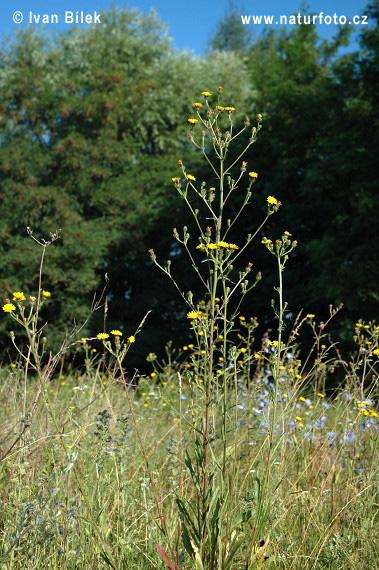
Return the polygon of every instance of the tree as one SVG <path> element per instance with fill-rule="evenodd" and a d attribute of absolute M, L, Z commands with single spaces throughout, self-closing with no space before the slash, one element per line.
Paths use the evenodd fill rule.
<path fill-rule="evenodd" d="M 217 50 L 224 51 L 231 50 L 237 52 L 247 52 L 252 43 L 252 33 L 250 27 L 242 24 L 241 19 L 242 7 L 232 0 L 229 0 L 228 7 L 225 12 L 224 16 L 220 18 L 210 39 L 208 45 L 211 52 Z"/>
<path fill-rule="evenodd" d="M 151 306 L 169 307 L 172 295 L 165 285 L 160 303 L 154 299 L 151 283 L 153 274 L 147 250 L 154 245 L 162 249 L 162 255 L 169 255 L 172 249 L 172 233 L 163 226 L 174 213 L 177 224 L 182 223 L 180 210 L 171 181 L 179 157 L 196 166 L 186 138 L 186 118 L 192 115 L 191 101 L 204 89 L 210 89 L 224 81 L 226 88 L 236 84 L 240 73 L 234 55 L 212 54 L 208 60 L 175 53 L 156 15 L 141 16 L 138 12 L 113 9 L 103 17 L 103 27 L 94 29 L 73 29 L 54 38 L 21 32 L 14 40 L 2 45 L 0 59 L 0 81 L 2 96 L 0 107 L 1 138 L 0 143 L 0 196 L 2 211 L 0 226 L 1 245 L 0 284 L 4 299 L 14 290 L 35 291 L 38 278 L 40 252 L 34 242 L 25 238 L 27 226 L 33 228 L 37 237 L 48 236 L 49 232 L 61 229 L 61 239 L 48 249 L 42 285 L 53 293 L 45 315 L 50 325 L 49 339 L 61 337 L 74 318 L 81 321 L 88 315 L 94 291 L 102 289 L 105 272 L 109 275 L 109 323 L 133 329 Z M 240 81 L 230 102 L 235 104 L 247 91 L 245 81 Z M 97 333 L 103 325 L 103 316 L 97 316 L 85 332 Z M 3 349 L 8 342 L 3 334 Z M 167 330 L 167 341 L 173 333 Z"/>

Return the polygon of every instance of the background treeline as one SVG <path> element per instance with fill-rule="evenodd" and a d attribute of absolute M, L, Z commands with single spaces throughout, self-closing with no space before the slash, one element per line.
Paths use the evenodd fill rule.
<path fill-rule="evenodd" d="M 350 40 L 346 31 L 339 32 L 333 40 L 321 42 L 313 26 L 295 26 L 284 32 L 271 29 L 256 40 L 237 22 L 238 12 L 230 10 L 214 32 L 207 55 L 197 57 L 174 50 L 155 14 L 144 16 L 133 10 L 109 10 L 102 26 L 85 29 L 73 28 L 54 37 L 26 32 L 2 43 L 0 50 L 0 289 L 3 302 L 13 290 L 36 292 L 41 250 L 26 234 L 26 226 L 33 228 L 36 237 L 48 237 L 49 232 L 61 229 L 61 239 L 47 250 L 43 286 L 53 294 L 44 310 L 50 347 L 59 342 L 70 323 L 83 321 L 88 314 L 94 292 L 102 290 L 105 272 L 109 275 L 107 328 L 124 328 L 130 335 L 147 310 L 153 309 L 134 351 L 134 364 L 141 368 L 148 351 L 157 351 L 171 338 L 176 345 L 187 339 L 186 309 L 175 290 L 151 263 L 147 250 L 153 247 L 160 259 L 173 258 L 173 272 L 184 290 L 203 295 L 190 264 L 172 236 L 172 227 L 189 226 L 194 250 L 198 235 L 170 179 L 179 174 L 177 162 L 180 158 L 197 178 L 215 186 L 211 171 L 188 144 L 186 118 L 193 115 L 192 102 L 200 99 L 202 89 L 215 93 L 219 85 L 224 87 L 225 103 L 236 107 L 235 124 L 242 123 L 246 114 L 254 121 L 259 112 L 264 118 L 259 140 L 247 154 L 248 169 L 259 173 L 249 214 L 242 218 L 231 239 L 240 244 L 266 213 L 265 198 L 272 194 L 284 204 L 263 234 L 274 239 L 287 229 L 299 243 L 285 273 L 285 298 L 289 303 L 288 326 L 301 308 L 324 319 L 329 314 L 329 303 L 345 303 L 338 320 L 339 337 L 346 340 L 352 335 L 351 324 L 359 318 L 372 319 L 378 316 L 378 270 L 379 56 L 378 7 L 375 1 L 363 10 L 370 17 L 370 26 L 361 26 L 358 48 L 340 51 Z M 258 237 L 253 256 L 240 261 L 251 261 L 264 277 L 241 311 L 247 316 L 258 316 L 261 333 L 276 326 L 270 304 L 276 279 L 276 267 Z M 6 329 L 9 319 L 0 319 L 0 357 L 8 360 L 9 339 Z M 95 334 L 103 328 L 104 314 L 96 313 L 83 334 Z M 230 208 L 239 208 L 239 198 L 236 194 Z"/>

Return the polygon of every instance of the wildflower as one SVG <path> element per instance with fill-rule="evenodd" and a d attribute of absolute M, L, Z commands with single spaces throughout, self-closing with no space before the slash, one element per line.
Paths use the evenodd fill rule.
<path fill-rule="evenodd" d="M 300 379 L 298 380 L 302 379 L 302 376 L 300 374 L 297 374 L 295 375 L 296 379 Z"/>
<path fill-rule="evenodd" d="M 129 343 L 134 343 L 135 341 L 135 337 L 132 335 L 129 337 L 128 338 Z"/>
<path fill-rule="evenodd" d="M 277 199 L 272 196 L 268 196 L 267 200 L 268 204 L 277 205 L 278 203 Z"/>
<path fill-rule="evenodd" d="M 194 118 L 189 118 L 188 121 L 191 125 L 196 125 L 198 122 L 198 120 Z"/>
<path fill-rule="evenodd" d="M 261 355 L 257 353 L 255 353 L 254 356 L 258 361 L 261 357 Z"/>
<path fill-rule="evenodd" d="M 204 245 L 205 244 L 201 243 L 196 247 L 196 249 L 200 249 L 200 250 L 204 249 Z"/>
<path fill-rule="evenodd" d="M 212 95 L 210 92 L 204 91 L 203 90 L 202 95 L 206 98 Z"/>
<path fill-rule="evenodd" d="M 105 340 L 105 339 L 109 338 L 109 334 L 105 333 L 98 333 L 97 336 L 97 338 L 101 340 Z"/>
<path fill-rule="evenodd" d="M 270 244 L 273 242 L 269 239 L 265 238 L 263 238 L 261 242 L 261 243 L 265 245 Z"/>
<path fill-rule="evenodd" d="M 379 349 L 375 349 L 373 352 L 373 353 L 375 356 L 379 356 Z"/>
<path fill-rule="evenodd" d="M 302 418 L 299 416 L 298 415 L 295 419 L 298 421 L 302 421 Z"/>
<path fill-rule="evenodd" d="M 258 121 L 261 121 L 262 120 L 262 116 L 263 115 L 259 114 L 257 116 Z"/>
<path fill-rule="evenodd" d="M 317 393 L 317 396 L 321 398 L 325 398 L 325 395 L 321 393 Z"/>
<path fill-rule="evenodd" d="M 35 300 L 36 302 L 36 297 L 34 296 L 29 296 L 30 301 L 34 302 Z"/>
<path fill-rule="evenodd" d="M 307 401 L 306 400 L 304 397 L 300 397 L 299 400 L 303 402 Z"/>
<path fill-rule="evenodd" d="M 193 181 L 197 180 L 196 179 L 195 177 L 189 174 L 186 175 L 186 176 L 188 180 Z"/>
<path fill-rule="evenodd" d="M 178 177 L 173 177 L 172 180 L 172 182 L 177 183 L 179 183 L 180 182 L 180 178 Z"/>
<path fill-rule="evenodd" d="M 43 290 L 42 293 L 43 297 L 47 298 L 51 296 L 51 293 L 48 291 Z"/>
<path fill-rule="evenodd" d="M 111 331 L 111 335 L 112 334 L 115 336 L 122 336 L 122 332 L 116 329 L 115 329 Z"/>
<path fill-rule="evenodd" d="M 194 311 L 191 311 L 187 313 L 187 318 L 191 319 L 195 319 L 199 317 L 199 313 L 198 313 Z"/>
<path fill-rule="evenodd" d="M 291 237 L 292 235 L 290 232 L 286 231 L 285 230 L 284 235 L 288 236 L 286 237 Z"/>
<path fill-rule="evenodd" d="M 355 327 L 356 326 L 357 327 L 361 327 L 364 326 L 360 323 L 356 323 Z"/>
<path fill-rule="evenodd" d="M 217 105 L 216 108 L 216 110 L 221 111 L 225 110 L 223 109 L 225 108 L 219 105 Z"/>
<path fill-rule="evenodd" d="M 153 372 L 149 375 L 153 378 L 157 376 L 158 375 L 154 372 Z"/>
<path fill-rule="evenodd" d="M 220 247 L 229 247 L 229 244 L 223 241 L 219 241 L 217 245 Z"/>
<path fill-rule="evenodd" d="M 231 243 L 230 243 L 228 247 L 230 248 L 228 249 L 232 249 L 236 250 L 240 248 L 235 244 Z"/>
<path fill-rule="evenodd" d="M 5 312 L 12 313 L 17 308 L 11 303 L 6 303 L 3 307 L 3 311 Z"/>
<path fill-rule="evenodd" d="M 247 349 L 243 347 L 243 348 L 240 349 L 241 354 L 242 353 L 246 353 L 247 351 Z"/>
<path fill-rule="evenodd" d="M 229 112 L 230 113 L 234 112 L 235 110 L 235 108 L 233 107 L 225 107 L 225 111 Z"/>
<path fill-rule="evenodd" d="M 249 177 L 253 179 L 257 179 L 258 178 L 258 174 L 255 172 L 250 172 L 249 175 Z"/>
<path fill-rule="evenodd" d="M 313 314 L 307 314 L 306 317 L 310 319 L 312 319 L 316 316 Z"/>
<path fill-rule="evenodd" d="M 13 295 L 13 301 L 24 301 L 26 299 L 24 293 L 20 292 L 14 292 Z"/>
<path fill-rule="evenodd" d="M 195 109 L 196 108 L 200 108 L 202 107 L 202 103 L 196 102 L 194 104 Z"/>
<path fill-rule="evenodd" d="M 240 317 L 239 315 L 239 319 L 242 321 L 245 321 L 245 317 L 241 315 Z"/>
<path fill-rule="evenodd" d="M 213 243 L 209 243 L 208 245 L 207 243 L 207 248 L 212 250 L 217 249 L 217 245 Z"/>

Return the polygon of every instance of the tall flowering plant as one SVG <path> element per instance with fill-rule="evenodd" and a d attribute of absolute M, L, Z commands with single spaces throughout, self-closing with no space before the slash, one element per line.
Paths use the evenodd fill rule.
<path fill-rule="evenodd" d="M 252 263 L 248 263 L 235 277 L 234 267 L 243 252 L 247 251 L 270 217 L 279 210 L 281 202 L 272 196 L 267 196 L 267 208 L 260 225 L 248 236 L 243 244 L 231 243 L 229 237 L 231 230 L 244 209 L 248 207 L 258 175 L 256 171 L 249 171 L 244 157 L 246 152 L 255 142 L 262 125 L 262 116 L 258 115 L 256 125 L 252 126 L 247 116 L 242 127 L 236 130 L 234 123 L 235 107 L 222 105 L 223 91 L 220 86 L 216 98 L 208 91 L 202 92 L 203 102 L 194 102 L 194 116 L 188 119 L 190 143 L 203 154 L 217 182 L 217 187 L 210 187 L 186 169 L 186 165 L 179 159 L 179 173 L 172 178 L 172 182 L 193 216 L 199 233 L 198 244 L 191 243 L 187 227 L 180 232 L 174 227 L 173 236 L 185 249 L 193 267 L 203 285 L 206 302 L 196 300 L 191 292 L 184 293 L 172 274 L 170 260 L 165 264 L 160 263 L 153 249 L 149 251 L 151 259 L 171 280 L 188 307 L 188 316 L 202 359 L 196 371 L 188 374 L 188 382 L 200 393 L 203 408 L 200 420 L 185 420 L 193 432 L 193 449 L 187 448 L 183 455 L 186 468 L 193 485 L 191 499 L 178 493 L 177 503 L 181 519 L 183 545 L 198 569 L 233 568 L 240 550 L 244 549 L 244 568 L 256 568 L 264 559 L 267 540 L 259 546 L 256 532 L 263 531 L 268 514 L 267 503 L 264 498 L 271 470 L 276 408 L 276 390 L 272 391 L 272 415 L 267 469 L 260 488 L 255 520 L 252 513 L 236 517 L 237 499 L 236 478 L 239 467 L 238 424 L 238 379 L 240 350 L 233 343 L 242 301 L 261 279 L 261 273 L 252 276 Z M 282 300 L 281 275 L 289 254 L 296 245 L 288 231 L 275 245 L 266 237 L 261 242 L 277 257 L 280 278 L 278 315 L 279 319 L 278 339 L 275 343 L 275 375 L 277 384 L 282 351 L 281 332 L 285 307 Z M 249 137 L 245 149 L 236 159 L 229 160 L 229 152 L 235 140 L 248 131 Z M 238 190 L 241 197 L 240 208 L 233 220 L 226 219 L 228 200 Z M 208 222 L 203 225 L 200 212 L 192 206 L 194 195 L 202 201 Z M 196 260 L 196 249 L 201 257 L 201 269 Z"/>

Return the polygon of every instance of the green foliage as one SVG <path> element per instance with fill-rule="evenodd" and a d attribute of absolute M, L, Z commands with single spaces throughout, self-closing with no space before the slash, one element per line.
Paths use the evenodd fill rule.
<path fill-rule="evenodd" d="M 233 59 L 222 54 L 213 56 L 211 68 L 207 59 L 200 59 L 174 52 L 156 15 L 140 16 L 137 12 L 114 10 L 104 16 L 104 26 L 95 30 L 74 29 L 55 38 L 27 33 L 19 34 L 13 42 L 3 44 L 0 57 L 1 121 L 0 169 L 2 213 L 0 224 L 1 257 L 0 286 L 4 296 L 21 287 L 29 290 L 39 274 L 38 247 L 24 239 L 27 226 L 34 228 L 36 237 L 47 237 L 49 232 L 61 229 L 61 243 L 50 253 L 43 285 L 56 293 L 47 319 L 54 322 L 54 340 L 74 317 L 82 321 L 88 314 L 94 291 L 102 288 L 105 272 L 111 278 L 108 292 L 111 302 L 109 319 L 116 318 L 116 326 L 120 326 L 118 315 L 125 311 L 130 298 L 134 306 L 127 320 L 135 325 L 143 317 L 147 307 L 156 305 L 150 286 L 148 248 L 158 243 L 169 253 L 171 249 L 171 236 L 161 232 L 168 213 L 181 209 L 172 191 L 171 178 L 179 148 L 183 158 L 187 151 L 183 118 L 188 111 L 190 117 L 189 102 L 201 83 L 206 88 L 211 81 L 231 85 L 239 80 L 232 103 L 238 102 L 247 90 Z"/>
<path fill-rule="evenodd" d="M 240 5 L 232 0 L 229 0 L 228 6 L 223 17 L 218 22 L 209 41 L 208 47 L 211 51 L 220 50 L 224 51 L 228 50 L 232 50 L 236 52 L 246 52 L 252 44 L 252 35 L 251 28 L 241 24 L 241 16 L 243 9 Z"/>
<path fill-rule="evenodd" d="M 201 58 L 173 51 L 163 25 L 154 14 L 142 16 L 136 11 L 112 9 L 105 17 L 107 25 L 98 29 L 75 30 L 53 37 L 20 32 L 13 40 L 3 41 L 0 54 L 0 128 L 0 200 L 2 211 L 0 223 L 0 286 L 4 299 L 20 287 L 31 292 L 39 272 L 39 251 L 33 242 L 24 239 L 28 225 L 40 239 L 61 228 L 61 242 L 49 249 L 43 286 L 55 293 L 44 316 L 50 324 L 49 348 L 55 346 L 74 317 L 82 323 L 90 309 L 94 292 L 102 290 L 105 273 L 109 274 L 107 322 L 117 328 L 123 324 L 131 331 L 149 309 L 153 309 L 144 331 L 144 344 L 133 363 L 139 366 L 146 353 L 154 349 L 154 331 L 159 325 L 164 343 L 172 337 L 172 331 L 185 337 L 179 299 L 161 276 L 155 275 L 146 251 L 155 246 L 167 260 L 175 257 L 178 274 L 187 276 L 188 289 L 197 291 L 193 278 L 184 261 L 183 249 L 173 241 L 168 225 L 185 225 L 184 208 L 170 185 L 178 156 L 206 182 L 212 182 L 188 142 L 182 117 L 194 115 L 189 103 L 200 90 L 220 85 L 232 94 L 230 104 L 236 107 L 236 125 L 244 120 L 239 110 L 246 107 L 251 115 L 262 113 L 265 127 L 247 166 L 258 172 L 263 196 L 276 195 L 283 203 L 280 225 L 272 225 L 268 237 L 288 229 L 300 244 L 285 275 L 286 298 L 294 315 L 301 308 L 324 316 L 330 303 L 344 302 L 346 322 L 374 316 L 378 302 L 377 233 L 378 113 L 377 78 L 378 13 L 375 1 L 366 8 L 371 24 L 361 30 L 359 50 L 340 56 L 339 48 L 349 43 L 344 31 L 333 41 L 321 42 L 312 26 L 295 26 L 285 33 L 268 32 L 252 45 L 245 35 L 249 28 L 240 24 L 238 6 L 232 2 L 214 35 L 211 53 Z M 259 298 L 254 303 L 254 313 L 266 327 L 276 326 L 266 311 L 275 281 L 274 268 L 261 249 L 252 261 L 241 255 L 241 266 L 250 261 L 264 274 Z M 233 229 L 232 240 L 237 242 L 256 223 L 262 200 L 257 196 L 253 211 Z M 94 316 L 86 332 L 102 331 L 103 315 Z M 5 357 L 5 342 L 0 340 L 0 349 Z M 4 333 L 6 325 L 2 318 L 0 328 Z"/>
<path fill-rule="evenodd" d="M 374 38 L 378 39 L 378 24 L 361 32 L 362 51 L 338 56 L 338 48 L 347 42 L 346 32 L 341 31 L 333 42 L 321 42 L 312 26 L 296 26 L 291 31 L 278 34 L 270 31 L 252 47 L 248 63 L 252 82 L 256 88 L 252 109 L 263 113 L 265 128 L 255 150 L 256 170 L 263 173 L 262 184 L 266 195 L 274 193 L 283 203 L 282 228 L 291 231 L 300 244 L 286 277 L 286 293 L 290 308 L 296 313 L 301 307 L 324 316 L 330 303 L 344 302 L 348 319 L 356 320 L 360 316 L 370 319 L 377 311 L 378 294 L 376 214 L 379 205 L 377 191 L 378 158 L 376 150 L 378 142 L 378 115 L 377 94 L 372 90 L 373 80 L 377 75 L 377 55 Z M 263 272 L 269 283 L 273 280 L 269 270 Z"/>

